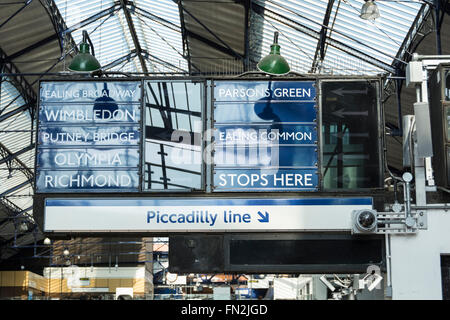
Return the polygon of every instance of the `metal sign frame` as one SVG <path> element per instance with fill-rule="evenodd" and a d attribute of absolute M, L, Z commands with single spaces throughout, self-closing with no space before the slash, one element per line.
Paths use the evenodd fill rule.
<path fill-rule="evenodd" d="M 140 140 L 138 146 L 137 144 L 139 159 L 138 158 L 137 172 L 138 188 L 125 189 L 119 190 L 122 192 L 139 192 L 142 176 L 141 166 L 142 158 L 141 154 L 142 146 L 142 140 L 143 136 L 142 131 L 142 122 L 143 112 L 142 105 L 143 97 L 142 80 L 140 79 L 119 78 L 109 79 L 103 79 L 99 80 L 95 79 L 89 79 L 89 80 L 77 78 L 78 79 L 69 79 L 43 80 L 39 81 L 39 90 L 38 99 L 39 103 L 37 113 L 39 116 L 43 100 L 41 96 L 42 84 L 43 83 L 86 82 L 94 83 L 123 82 L 137 82 L 137 87 L 141 89 L 141 94 L 138 100 L 139 106 L 139 114 L 140 122 L 135 124 L 134 127 L 139 127 L 141 133 L 139 138 Z M 37 194 L 43 194 L 64 193 L 68 190 L 58 190 L 44 191 L 38 190 L 38 173 L 41 170 L 38 165 L 38 156 L 40 149 L 40 128 L 43 126 L 38 116 L 37 120 L 35 142 L 36 140 L 36 149 L 35 164 L 36 172 L 34 176 L 34 192 Z M 94 189 L 75 190 L 71 189 L 69 190 L 78 194 L 87 193 L 106 193 L 117 192 L 117 189 Z M 72 102 L 68 102 L 69 106 L 71 104 L 75 105 L 76 103 Z M 132 105 L 138 105 L 136 102 Z M 77 171 L 75 167 L 73 171 Z M 83 104 L 86 102 L 80 102 Z"/>
<path fill-rule="evenodd" d="M 321 152 L 320 147 L 320 136 L 321 132 L 320 127 L 320 111 L 318 105 L 318 90 L 317 81 L 314 79 L 303 79 L 294 80 L 290 79 L 259 79 L 256 83 L 279 84 L 284 83 L 288 84 L 295 83 L 303 83 L 310 84 L 314 87 L 315 95 L 314 97 L 315 121 L 314 129 L 316 133 L 317 140 L 310 146 L 315 146 L 316 159 L 315 164 L 315 179 L 317 179 L 317 185 L 313 188 L 254 188 L 250 187 L 246 188 L 230 188 L 221 190 L 220 188 L 215 188 L 215 181 L 214 179 L 216 170 L 230 170 L 229 168 L 225 169 L 217 168 L 215 163 L 212 160 L 211 169 L 211 192 L 293 192 L 315 192 L 319 191 L 321 180 L 321 163 L 320 156 Z M 244 79 L 230 79 L 224 80 L 214 79 L 210 88 L 211 92 L 211 112 L 210 116 L 212 124 L 212 130 L 217 130 L 216 123 L 219 120 L 215 119 L 216 99 L 214 95 L 216 84 L 221 83 L 246 83 L 244 82 L 253 83 L 255 82 Z M 236 103 L 247 103 L 252 104 L 257 102 L 250 100 L 246 102 L 244 100 L 240 102 L 236 100 Z M 288 100 L 295 104 L 302 103 L 301 100 Z M 243 169 L 236 166 L 234 170 L 252 170 L 252 168 Z M 290 125 L 298 125 L 298 123 L 283 123 L 281 124 Z M 241 123 L 241 125 L 249 126 L 252 123 Z M 226 104 L 230 102 L 220 101 L 219 104 Z M 268 99 L 272 102 L 277 103 L 277 100 Z M 282 102 L 289 102 L 280 100 L 278 103 L 283 104 Z M 285 169 L 280 167 L 275 170 Z M 270 122 L 268 124 L 269 128 L 271 128 Z M 305 101 L 306 102 L 311 103 L 311 101 Z M 253 170 L 258 168 L 256 166 Z"/>
<path fill-rule="evenodd" d="M 212 197 L 239 198 L 245 196 L 275 198 L 280 197 L 280 192 L 274 191 L 257 192 L 253 190 L 229 192 L 214 193 L 211 186 L 213 179 L 213 165 L 202 163 L 202 178 L 203 190 L 158 190 L 152 191 L 143 189 L 144 178 L 143 165 L 143 157 L 141 153 L 139 169 L 139 190 L 131 192 L 120 192 L 120 196 L 124 198 L 145 197 L 170 197 L 174 199 L 185 197 L 198 197 L 206 199 Z M 213 106 L 213 95 L 214 81 L 261 81 L 261 77 L 249 78 L 244 78 L 229 77 L 209 79 L 202 77 L 147 77 L 143 78 L 131 77 L 129 78 L 110 78 L 100 79 L 94 78 L 90 79 L 82 78 L 49 79 L 44 81 L 98 81 L 102 82 L 135 81 L 140 82 L 142 87 L 141 106 L 141 122 L 140 127 L 142 132 L 140 150 L 144 150 L 145 132 L 144 127 L 145 111 L 142 105 L 144 101 L 145 89 L 143 85 L 144 81 L 199 81 L 205 84 L 202 122 L 205 129 L 213 128 L 214 121 Z M 321 185 L 318 192 L 284 191 L 284 196 L 301 198 L 306 197 L 329 197 L 362 196 L 374 196 L 374 203 L 379 202 L 376 198 L 382 199 L 385 195 L 380 188 L 341 190 L 324 190 Z M 314 81 L 319 84 L 323 81 L 374 81 L 381 85 L 381 77 L 334 77 L 317 77 L 305 78 L 301 77 L 277 78 L 277 81 Z M 69 195 L 63 192 L 47 192 L 41 193 L 37 192 L 34 196 L 34 214 L 37 220 L 43 227 L 44 202 L 46 198 L 63 198 Z M 323 138 L 321 129 L 322 123 L 321 85 L 317 85 L 318 125 L 317 133 L 319 148 L 321 148 Z M 117 197 L 117 193 L 99 191 L 97 192 L 80 192 L 75 195 L 80 198 L 101 197 L 105 199 Z M 318 148 L 318 167 L 322 168 L 322 152 Z M 384 170 L 382 153 L 380 151 L 380 173 Z M 384 144 L 384 127 L 379 133 L 383 139 L 380 143 L 381 149 Z M 209 141 L 206 136 L 202 140 L 203 151 Z M 382 116 L 381 99 L 378 99 L 378 113 Z M 165 234 L 156 232 L 135 233 L 131 232 L 128 234 Z M 322 171 L 318 169 L 319 181 L 322 185 Z M 38 122 L 36 134 L 36 140 L 38 142 L 39 126 Z M 382 125 L 381 117 L 378 120 L 380 129 Z M 374 190 L 380 190 L 379 194 L 373 194 Z M 378 98 L 381 92 L 378 91 Z"/>

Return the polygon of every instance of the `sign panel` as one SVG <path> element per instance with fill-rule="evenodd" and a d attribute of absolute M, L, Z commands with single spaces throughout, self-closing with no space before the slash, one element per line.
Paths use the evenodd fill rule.
<path fill-rule="evenodd" d="M 40 108 L 39 117 L 40 122 L 44 125 L 57 124 L 59 125 L 64 124 L 106 124 L 131 123 L 138 124 L 140 120 L 140 105 L 126 105 L 114 103 L 105 103 L 67 104 L 61 105 L 65 102 L 61 102 L 57 105 L 47 104 L 42 104 Z"/>
<path fill-rule="evenodd" d="M 219 169 L 215 170 L 214 181 L 214 185 L 218 186 L 223 190 L 229 189 L 230 190 L 266 190 L 269 188 L 272 190 L 296 190 L 301 189 L 307 191 L 309 190 L 314 191 L 318 183 L 318 177 L 316 173 L 317 169 L 311 169 L 264 169 L 258 170 L 236 169 L 232 171 L 225 169 Z"/>
<path fill-rule="evenodd" d="M 41 82 L 40 98 L 41 102 L 58 103 L 75 103 L 79 102 L 96 103 L 100 101 L 103 102 L 123 103 L 138 102 L 141 97 L 140 81 L 124 81 L 104 82 L 100 81 L 96 82 L 92 81 L 57 81 L 55 82 Z"/>
<path fill-rule="evenodd" d="M 116 126 L 112 127 L 106 126 L 88 126 L 84 127 L 76 126 L 56 126 L 54 127 L 42 127 L 39 131 L 39 135 L 38 140 L 39 144 L 49 146 L 88 146 L 134 145 L 138 145 L 140 137 L 140 128 L 131 126 Z"/>
<path fill-rule="evenodd" d="M 36 178 L 36 192 L 48 192 L 85 191 L 90 192 L 113 191 L 139 191 L 139 168 L 140 160 L 139 149 L 141 138 L 141 87 L 139 81 L 123 81 L 108 82 L 82 81 L 66 82 L 41 82 L 39 117 L 38 142 L 36 160 L 37 171 Z"/>
<path fill-rule="evenodd" d="M 316 97 L 315 82 L 309 81 L 217 81 L 214 88 L 214 191 L 316 191 L 319 185 L 318 170 L 318 145 Z"/>
<path fill-rule="evenodd" d="M 61 190 L 70 191 L 84 190 L 88 192 L 119 191 L 135 191 L 139 185 L 139 176 L 137 170 L 62 170 L 39 170 L 36 179 L 36 184 L 40 186 L 40 190 L 44 190 L 47 192 L 60 192 Z"/>
<path fill-rule="evenodd" d="M 330 230 L 350 230 L 352 226 L 351 212 L 356 209 L 372 209 L 372 198 L 341 198 L 265 199 L 258 198 L 248 199 L 229 199 L 217 198 L 199 199 L 187 198 L 177 199 L 145 198 L 119 199 L 115 198 L 107 199 L 81 198 L 77 199 L 45 199 L 44 231 L 67 232 L 149 232 L 167 232 L 230 231 L 234 232 L 255 231 L 290 231 L 313 230 L 321 231 Z"/>
<path fill-rule="evenodd" d="M 81 168 L 89 169 L 90 168 L 138 168 L 139 162 L 139 149 L 121 148 L 113 147 L 115 148 L 79 148 L 75 149 L 69 148 L 53 148 L 41 149 L 39 154 L 36 156 L 41 169 Z"/>

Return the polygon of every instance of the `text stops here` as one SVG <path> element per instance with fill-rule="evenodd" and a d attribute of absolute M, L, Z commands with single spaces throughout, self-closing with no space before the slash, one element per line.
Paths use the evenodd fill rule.
<path fill-rule="evenodd" d="M 304 170 L 289 170 L 273 170 L 276 172 L 268 172 L 264 173 L 265 170 L 249 170 L 246 172 L 242 172 L 243 170 L 233 173 L 217 170 L 215 177 L 215 187 L 224 189 L 231 188 L 270 188 L 275 189 L 279 188 L 306 189 L 314 189 L 317 184 L 316 169 Z"/>

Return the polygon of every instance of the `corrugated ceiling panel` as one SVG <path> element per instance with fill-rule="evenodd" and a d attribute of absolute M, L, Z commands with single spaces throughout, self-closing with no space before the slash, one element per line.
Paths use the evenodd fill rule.
<path fill-rule="evenodd" d="M 78 45 L 82 39 L 82 31 L 86 29 L 93 44 L 96 57 L 99 61 L 101 65 L 106 65 L 123 56 L 127 55 L 134 47 L 125 18 L 122 11 L 116 11 L 113 15 L 109 15 L 87 25 L 82 29 L 72 32 L 72 37 Z M 75 26 L 82 21 L 114 5 L 114 1 L 106 0 L 89 1 L 85 0 L 73 0 L 69 1 L 63 0 L 57 0 L 55 1 L 60 11 L 62 16 L 65 20 L 68 27 Z M 139 64 L 135 64 L 134 72 L 141 70 Z"/>
<path fill-rule="evenodd" d="M 245 28 L 245 10 L 243 5 L 229 2 L 198 3 L 194 1 L 183 1 L 183 7 L 188 11 L 184 15 L 186 29 L 199 35 L 219 45 L 224 46 L 224 43 L 238 53 L 244 56 L 245 46 L 244 40 Z M 222 40 L 220 42 L 217 38 Z M 210 30 L 209 32 L 206 28 Z"/>
<path fill-rule="evenodd" d="M 364 0 L 336 0 L 331 13 L 329 25 L 334 27 L 330 37 L 388 65 L 392 63 L 422 4 L 418 2 L 377 2 L 382 16 L 374 22 L 363 20 L 359 16 Z M 328 0 L 306 0 L 292 1 L 270 0 L 255 0 L 254 2 L 289 19 L 318 32 L 321 30 Z M 318 41 L 309 35 L 299 39 L 299 31 L 295 31 L 283 23 L 266 18 L 262 25 L 255 24 L 251 27 L 264 33 L 260 38 L 252 39 L 252 41 L 263 39 L 263 46 L 268 47 L 272 43 L 273 29 L 268 26 L 272 24 L 290 40 L 284 43 L 282 37 L 279 42 L 282 47 L 282 55 L 289 61 L 301 60 L 303 65 L 307 64 L 307 60 L 303 58 L 297 58 L 299 54 L 298 50 L 290 51 L 285 48 L 296 46 L 301 47 L 303 56 L 314 57 Z M 372 74 L 382 70 L 370 63 L 362 61 L 338 49 L 329 47 L 324 63 L 329 71 L 335 74 Z M 293 66 L 293 71 L 308 72 L 307 68 L 297 68 Z M 254 57 L 257 60 L 261 59 L 264 55 Z M 335 13 L 339 5 L 338 14 Z"/>
<path fill-rule="evenodd" d="M 183 56 L 183 51 L 181 31 L 178 7 L 173 1 L 165 0 L 163 1 L 137 1 L 136 5 L 143 10 L 144 13 L 153 13 L 158 12 L 158 17 L 168 23 L 161 23 L 155 19 L 151 19 L 148 15 L 140 14 L 143 11 L 136 10 L 132 16 L 136 31 L 142 47 L 151 55 L 157 58 L 149 57 L 149 65 L 154 72 L 186 72 L 188 68 L 187 63 Z"/>

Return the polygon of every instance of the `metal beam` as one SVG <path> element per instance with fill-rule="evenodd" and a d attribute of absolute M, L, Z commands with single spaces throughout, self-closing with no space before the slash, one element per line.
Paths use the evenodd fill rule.
<path fill-rule="evenodd" d="M 135 8 L 135 13 L 158 23 L 174 31 L 180 31 L 180 27 L 170 21 L 149 12 L 142 8 L 138 7 Z M 183 21 L 181 21 L 181 24 L 183 24 Z"/>
<path fill-rule="evenodd" d="M 37 97 L 35 91 L 25 78 L 25 77 L 21 75 L 20 70 L 16 67 L 14 63 L 10 61 L 8 61 L 6 53 L 0 48 L 0 69 L 1 73 L 14 74 L 14 76 L 7 76 L 13 83 L 15 87 L 19 92 L 27 103 L 33 106 L 36 102 Z"/>
<path fill-rule="evenodd" d="M 7 190 L 0 194 L 0 197 L 4 197 L 8 195 L 9 194 L 21 189 L 22 188 L 33 182 L 31 180 L 27 180 L 20 184 L 8 190 Z"/>
<path fill-rule="evenodd" d="M 183 49 L 183 55 L 187 57 L 188 63 L 188 69 L 190 75 L 192 71 L 192 65 L 190 51 L 189 44 L 187 38 L 187 30 L 185 24 L 184 13 L 183 8 L 181 4 L 181 1 L 177 2 L 179 12 L 181 28 L 182 35 Z"/>
<path fill-rule="evenodd" d="M 0 222 L 0 230 L 4 228 L 7 224 L 11 223 L 12 219 L 20 219 L 19 215 L 20 215 L 29 211 L 33 210 L 33 206 L 29 206 L 28 208 L 24 209 L 19 208 L 16 206 L 17 208 L 13 210 L 8 207 L 8 205 L 4 205 L 6 210 L 8 210 L 11 214 L 10 216 L 8 213 L 8 216 Z M 5 200 L 10 203 L 10 201 L 6 199 L 1 199 L 1 201 L 3 205 Z M 22 217 L 22 219 L 26 219 L 31 222 L 33 221 L 30 218 Z"/>
<path fill-rule="evenodd" d="M 23 174 L 28 178 L 26 179 L 32 180 L 34 176 L 34 174 L 32 170 L 27 166 L 19 159 L 17 157 L 24 153 L 33 149 L 34 149 L 35 145 L 34 143 L 20 150 L 15 153 L 13 153 L 5 146 L 0 142 L 0 153 L 2 154 L 6 154 L 7 156 L 2 159 L 0 159 L 0 165 L 6 163 L 10 162 L 14 162 L 21 168 L 25 170 L 22 170 Z"/>
<path fill-rule="evenodd" d="M 252 0 L 245 0 L 244 5 L 245 16 L 244 25 L 244 55 L 243 68 L 244 72 L 249 71 L 250 55 L 249 39 L 250 23 L 250 10 L 252 2 Z"/>
<path fill-rule="evenodd" d="M 2 150 L 7 150 L 7 151 L 9 154 L 9 156 L 0 160 L 0 164 L 3 164 L 9 161 L 11 161 L 15 159 L 20 155 L 24 153 L 33 149 L 34 149 L 35 145 L 33 144 L 30 145 L 20 150 L 15 153 L 11 153 L 1 142 L 0 144 L 0 148 L 4 149 Z"/>
<path fill-rule="evenodd" d="M 325 56 L 325 45 L 328 31 L 328 27 L 331 14 L 334 3 L 335 0 L 329 0 L 323 21 L 319 39 L 317 45 L 311 70 L 310 72 L 313 73 L 316 71 L 318 64 L 317 58 L 320 52 L 320 61 L 323 61 Z"/>
<path fill-rule="evenodd" d="M 146 103 L 146 107 L 151 108 L 157 109 L 161 111 L 170 112 L 176 113 L 183 114 L 196 117 L 201 118 L 201 112 L 192 111 L 178 108 L 174 108 L 170 107 L 162 106 L 158 104 Z"/>
<path fill-rule="evenodd" d="M 0 122 L 1 122 L 9 118 L 30 108 L 31 106 L 31 105 L 27 103 L 19 107 L 14 110 L 0 116 Z"/>
<path fill-rule="evenodd" d="M 148 60 L 154 62 L 148 58 L 150 57 L 154 59 L 159 63 L 166 66 L 166 67 L 173 68 L 180 70 L 182 72 L 186 72 L 186 71 L 174 65 L 159 58 L 151 54 L 147 51 L 143 49 L 142 52 L 143 57 Z"/>
<path fill-rule="evenodd" d="M 142 53 L 142 49 L 138 38 L 131 15 L 127 6 L 128 2 L 128 1 L 124 0 L 120 0 L 121 5 L 128 25 L 129 29 L 133 42 L 137 54 L 142 68 L 144 73 L 148 73 L 148 69 L 143 55 Z"/>
<path fill-rule="evenodd" d="M 105 71 L 112 68 L 126 61 L 129 61 L 138 55 L 135 49 L 128 54 L 121 57 L 106 65 L 101 68 L 104 72 Z"/>
<path fill-rule="evenodd" d="M 64 48 L 65 35 L 61 33 L 67 29 L 66 23 L 54 1 L 55 0 L 47 0 L 46 3 L 48 10 L 49 16 L 55 29 L 55 33 L 60 37 L 59 40 L 61 55 L 65 51 Z M 67 38 L 70 46 L 75 49 L 75 52 L 78 53 L 78 49 L 74 40 L 70 33 Z"/>

